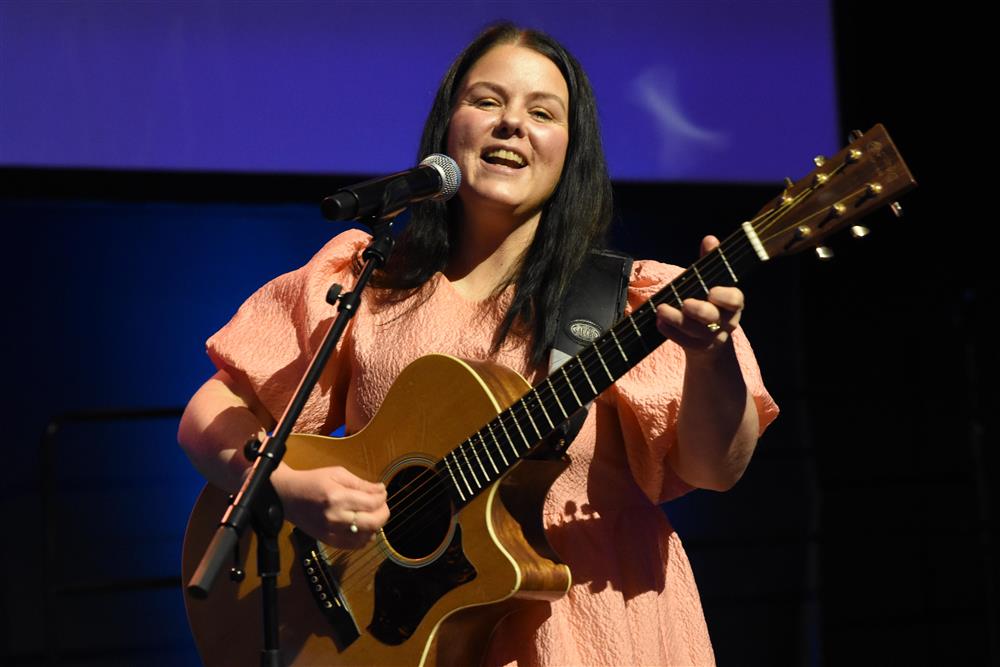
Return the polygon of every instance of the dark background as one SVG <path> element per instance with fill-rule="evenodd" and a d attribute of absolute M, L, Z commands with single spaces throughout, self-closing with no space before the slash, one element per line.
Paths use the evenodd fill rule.
<path fill-rule="evenodd" d="M 955 36 L 971 41 L 970 18 L 946 18 L 933 8 L 905 12 L 844 2 L 834 4 L 843 131 L 885 123 L 921 186 L 903 199 L 904 219 L 876 213 L 869 222 L 873 234 L 860 241 L 838 238 L 833 263 L 796 256 L 762 270 L 747 287 L 746 325 L 769 386 L 784 412 L 763 438 L 747 476 L 729 493 L 696 492 L 665 507 L 687 543 L 720 664 L 998 664 L 996 550 L 997 355 L 990 336 L 996 284 L 992 237 L 965 201 L 966 158 L 953 147 L 979 140 L 953 137 L 977 124 L 961 103 L 968 93 L 956 75 L 968 62 Z M 257 284 L 306 260 L 335 230 L 316 219 L 316 202 L 338 182 L 314 176 L 27 170 L 0 170 L 0 211 L 6 237 L 7 299 L 5 335 L 11 416 L 0 499 L 5 520 L 0 657 L 5 664 L 191 664 L 197 660 L 187 633 L 177 575 L 184 519 L 200 483 L 174 443 L 176 412 L 211 370 L 201 345 Z M 780 186 L 618 184 L 617 246 L 639 255 L 690 263 L 702 233 L 726 234 L 763 205 Z M 812 169 L 809 154 L 788 173 L 796 179 Z"/>

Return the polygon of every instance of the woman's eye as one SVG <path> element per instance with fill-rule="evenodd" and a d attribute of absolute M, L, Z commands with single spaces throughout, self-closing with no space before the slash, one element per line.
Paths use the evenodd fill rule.
<path fill-rule="evenodd" d="M 542 109 L 532 110 L 532 115 L 539 119 L 546 120 L 550 120 L 554 117 L 547 111 Z"/>
<path fill-rule="evenodd" d="M 481 108 L 490 108 L 498 106 L 498 102 L 493 99 L 483 99 L 476 102 L 476 105 Z"/>

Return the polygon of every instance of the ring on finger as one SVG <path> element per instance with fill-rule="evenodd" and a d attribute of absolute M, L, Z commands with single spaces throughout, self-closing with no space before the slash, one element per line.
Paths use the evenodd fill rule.
<path fill-rule="evenodd" d="M 359 528 L 356 522 L 358 513 L 355 509 L 352 514 L 352 520 L 349 528 L 351 533 L 354 534 L 358 533 Z"/>
<path fill-rule="evenodd" d="M 722 329 L 721 325 L 715 322 L 710 323 L 706 324 L 706 328 L 713 334 L 717 333 Z"/>

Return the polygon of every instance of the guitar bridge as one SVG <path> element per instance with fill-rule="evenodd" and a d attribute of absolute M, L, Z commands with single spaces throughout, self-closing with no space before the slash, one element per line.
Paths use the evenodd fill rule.
<path fill-rule="evenodd" d="M 328 621 L 332 629 L 332 638 L 339 651 L 343 651 L 361 635 L 339 586 L 337 577 L 319 552 L 316 540 L 297 528 L 292 531 L 292 539 L 296 547 L 296 553 L 309 589 L 320 611 Z"/>

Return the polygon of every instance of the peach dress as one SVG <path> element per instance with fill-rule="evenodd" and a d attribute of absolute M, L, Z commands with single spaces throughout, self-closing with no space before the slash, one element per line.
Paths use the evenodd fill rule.
<path fill-rule="evenodd" d="M 675 444 L 685 360 L 681 349 L 668 340 L 597 399 L 569 452 L 573 463 L 551 488 L 542 512 L 550 543 L 573 573 L 571 592 L 543 613 L 514 613 L 498 625 L 487 656 L 487 665 L 713 665 L 714 656 L 692 571 L 680 540 L 658 505 L 691 489 L 672 472 L 665 454 Z M 407 303 L 374 309 L 370 301 L 364 302 L 299 420 L 297 432 L 329 433 L 343 423 L 349 433 L 361 429 L 376 412 L 393 380 L 415 358 L 435 352 L 473 359 L 491 359 L 514 369 L 534 384 L 545 374 L 531 365 L 525 341 L 509 338 L 497 355 L 490 355 L 490 343 L 510 298 L 510 291 L 491 302 L 467 302 L 440 273 L 431 280 L 433 291 L 423 304 L 407 313 Z M 332 282 L 353 286 L 352 258 L 367 244 L 368 235 L 353 229 L 334 238 L 305 266 L 269 282 L 247 300 L 228 324 L 208 340 L 208 351 L 216 366 L 244 374 L 265 407 L 279 417 L 335 313 L 323 298 Z M 779 411 L 764 387 L 751 348 L 740 330 L 733 334 L 745 381 L 757 404 L 761 432 Z M 636 261 L 629 289 L 629 309 L 637 307 L 682 270 L 652 261 Z"/>

